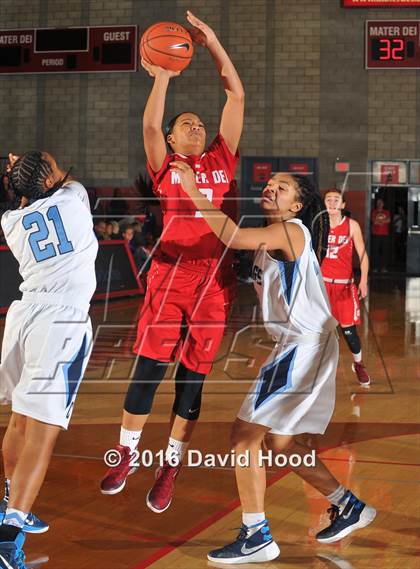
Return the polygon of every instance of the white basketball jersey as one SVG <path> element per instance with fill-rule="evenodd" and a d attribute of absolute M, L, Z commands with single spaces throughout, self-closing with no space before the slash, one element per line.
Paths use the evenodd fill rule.
<path fill-rule="evenodd" d="M 19 264 L 19 270 L 24 282 L 20 286 L 21 292 L 42 293 L 50 293 L 61 297 L 64 305 L 66 299 L 88 304 L 96 288 L 95 263 L 98 247 L 98 243 L 93 231 L 93 226 L 88 197 L 85 188 L 78 182 L 70 181 L 48 198 L 38 200 L 25 208 L 6 211 L 2 217 L 1 222 L 7 243 Z"/>
<path fill-rule="evenodd" d="M 291 262 L 277 260 L 270 256 L 266 249 L 260 249 L 255 256 L 252 274 L 255 289 L 259 298 L 266 330 L 275 339 L 283 339 L 287 336 L 288 341 L 298 341 L 306 336 L 324 334 L 335 329 L 337 322 L 332 316 L 329 302 L 318 261 L 312 247 L 310 231 L 302 224 L 301 220 L 294 219 L 286 222 L 298 224 L 302 228 L 305 238 L 305 245 L 301 256 Z"/>

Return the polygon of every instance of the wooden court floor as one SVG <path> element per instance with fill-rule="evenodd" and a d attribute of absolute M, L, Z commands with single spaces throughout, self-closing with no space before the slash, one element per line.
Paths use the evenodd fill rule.
<path fill-rule="evenodd" d="M 324 437 L 313 437 L 312 445 L 340 480 L 379 511 L 373 525 L 334 545 L 321 545 L 315 541 L 314 534 L 327 524 L 327 501 L 286 469 L 269 468 L 266 508 L 272 531 L 281 548 L 281 558 L 268 564 L 248 564 L 240 567 L 284 567 L 288 569 L 372 569 L 419 569 L 420 405 L 419 401 L 420 279 L 396 279 L 383 277 L 372 281 L 369 302 L 364 305 L 361 333 L 366 363 L 373 379 L 369 390 L 359 387 L 351 370 L 351 358 L 342 340 L 337 380 L 337 403 L 332 421 Z M 125 491 L 115 496 L 102 496 L 99 491 L 99 482 L 105 471 L 102 454 L 117 443 L 122 405 L 133 360 L 130 349 L 135 332 L 135 319 L 142 297 L 94 305 L 91 312 L 95 330 L 95 348 L 77 402 L 70 429 L 61 435 L 44 485 L 34 508 L 35 513 L 50 523 L 52 529 L 46 534 L 28 537 L 25 550 L 31 567 L 59 569 L 198 569 L 212 566 L 206 559 L 207 551 L 235 539 L 241 520 L 233 470 L 229 468 L 184 467 L 178 479 L 176 494 L 171 508 L 161 515 L 152 513 L 145 504 L 145 497 L 152 484 L 156 466 L 141 469 L 129 478 Z M 242 400 L 271 346 L 259 320 L 255 297 L 251 285 L 241 285 L 220 356 L 206 383 L 202 414 L 190 447 L 203 453 L 228 452 L 230 427 Z M 173 388 L 170 371 L 158 392 L 151 418 L 143 433 L 141 447 L 155 452 L 166 447 Z M 10 407 L 0 407 L 0 424 L 3 432 L 8 419 Z M 0 338 L 3 333 L 4 320 L 0 320 Z"/>

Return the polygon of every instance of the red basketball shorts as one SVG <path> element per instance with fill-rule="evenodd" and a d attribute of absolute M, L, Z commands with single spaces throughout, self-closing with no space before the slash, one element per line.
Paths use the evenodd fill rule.
<path fill-rule="evenodd" d="M 224 333 L 226 322 L 235 293 L 236 282 L 232 275 L 222 278 L 220 270 L 212 273 L 192 269 L 183 265 L 174 265 L 159 261 L 154 261 L 148 274 L 147 283 L 147 291 L 138 324 L 137 338 L 133 350 L 137 354 L 160 361 L 169 362 L 178 359 L 187 369 L 200 373 L 206 374 L 210 372 Z"/>
<path fill-rule="evenodd" d="M 354 283 L 341 284 L 324 282 L 325 284 L 329 299 L 333 316 L 338 321 L 341 326 L 346 325 L 360 325 L 360 307 L 357 288 Z"/>

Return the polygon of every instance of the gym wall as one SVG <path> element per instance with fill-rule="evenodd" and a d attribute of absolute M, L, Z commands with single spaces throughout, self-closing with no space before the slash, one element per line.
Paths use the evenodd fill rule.
<path fill-rule="evenodd" d="M 332 164 L 338 155 L 351 163 L 352 171 L 365 172 L 368 158 L 415 158 L 420 156 L 420 71 L 364 70 L 364 23 L 365 19 L 420 18 L 420 10 L 402 9 L 366 10 L 341 8 L 341 0 L 86 0 L 1 0 L 0 21 L 8 28 L 127 24 L 138 24 L 141 31 L 158 20 L 184 21 L 185 9 L 190 8 L 214 28 L 236 64 L 246 89 L 246 119 L 240 152 L 245 155 L 320 156 L 320 187 L 330 187 L 336 180 Z M 141 136 L 141 115 L 152 81 L 144 71 L 136 73 L 36 75 L 0 75 L 0 156 L 10 151 L 18 153 L 35 148 L 48 149 L 64 167 L 73 165 L 76 176 L 87 185 L 128 186 L 145 164 Z M 192 64 L 171 86 L 167 106 L 167 118 L 182 110 L 193 110 L 201 115 L 207 124 L 210 137 L 215 134 L 225 96 L 209 57 L 204 50 L 197 48 Z M 351 179 L 350 190 L 366 190 L 366 178 L 362 175 Z"/>

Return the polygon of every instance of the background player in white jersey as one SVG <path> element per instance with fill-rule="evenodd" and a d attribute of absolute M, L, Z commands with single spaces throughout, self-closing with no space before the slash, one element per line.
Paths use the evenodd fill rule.
<path fill-rule="evenodd" d="M 353 356 L 353 364 L 352 369 L 356 373 L 359 383 L 363 387 L 370 387 L 370 377 L 363 363 L 361 344 L 356 328 L 360 323 L 360 315 L 359 294 L 362 299 L 366 297 L 368 289 L 368 283 L 369 261 L 360 226 L 357 221 L 342 215 L 345 204 L 340 191 L 334 188 L 325 192 L 324 201 L 329 216 L 330 228 L 326 255 L 322 262 L 321 268 L 333 315 L 339 323 L 345 340 Z M 353 263 L 353 256 L 354 248 L 359 258 L 361 274 L 358 287 L 354 284 Z"/>
<path fill-rule="evenodd" d="M 307 177 L 279 173 L 271 179 L 264 190 L 261 204 L 268 224 L 262 228 L 242 229 L 200 194 L 196 186 L 193 172 L 186 162 L 174 161 L 171 166 L 180 174 L 183 187 L 216 235 L 230 248 L 256 250 L 253 273 L 256 291 L 260 299 L 266 330 L 277 340 L 274 349 L 261 369 L 258 378 L 243 403 L 233 429 L 233 442 L 236 453 L 250 453 L 250 466 L 236 466 L 237 483 L 243 511 L 243 525 L 236 541 L 210 553 L 207 559 L 226 564 L 269 561 L 277 557 L 280 552 L 271 535 L 264 511 L 265 467 L 259 460 L 264 443 L 276 453 L 286 450 L 303 455 L 310 449 L 294 436 L 309 433 L 324 433 L 333 413 L 335 396 L 335 376 L 338 357 L 338 344 L 335 330 L 337 322 L 332 316 L 319 265 L 326 248 L 329 224 L 320 196 Z M 319 458 L 315 467 L 298 467 L 295 471 L 331 501 L 331 525 L 317 534 L 318 542 L 331 543 L 368 524 L 375 518 L 376 511 L 361 501 L 335 479 Z"/>
<path fill-rule="evenodd" d="M 43 482 L 57 437 L 61 429 L 68 427 L 78 389 L 90 355 L 92 340 L 91 322 L 88 313 L 90 300 L 96 286 L 95 269 L 94 265 L 98 247 L 94 234 L 87 192 L 80 183 L 66 180 L 67 176 L 49 153 L 29 152 L 18 158 L 10 155 L 9 184 L 17 199 L 17 207 L 4 212 L 1 223 L 7 243 L 17 260 L 23 281 L 20 287 L 23 299 L 12 303 L 7 314 L 2 348 L 0 370 L 0 399 L 12 402 L 12 414 L 2 445 L 6 487 L 0 531 L 0 568 L 24 568 L 22 548 L 25 532 L 44 532 L 49 526 L 34 516 L 30 511 Z"/>

